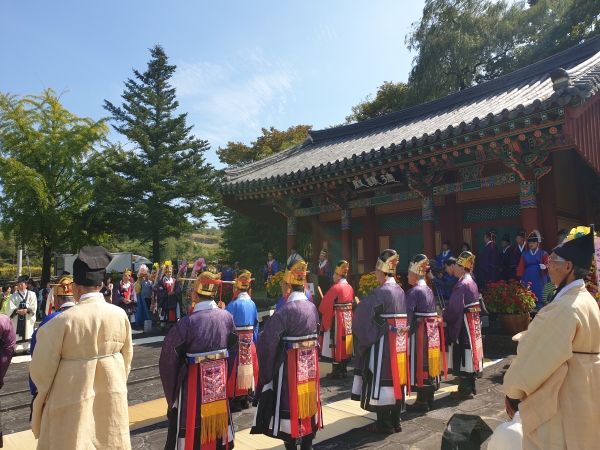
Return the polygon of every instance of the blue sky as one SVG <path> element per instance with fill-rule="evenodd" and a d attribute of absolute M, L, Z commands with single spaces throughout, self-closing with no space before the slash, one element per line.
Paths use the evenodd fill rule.
<path fill-rule="evenodd" d="M 210 142 L 212 148 L 206 159 L 221 168 L 214 150 L 230 141 L 250 142 L 260 134 L 260 128 L 274 126 L 280 129 L 299 124 L 309 124 L 318 129 L 342 123 L 351 108 L 385 81 L 406 81 L 413 56 L 406 48 L 404 39 L 412 23 L 419 20 L 424 0 L 312 1 L 192 1 L 136 0 L 74 1 L 4 0 L 0 5 L 0 91 L 24 95 L 38 93 L 46 86 L 59 91 L 70 89 L 63 97 L 63 104 L 75 114 L 99 119 L 107 114 L 102 105 L 104 98 L 119 104 L 124 81 L 133 75 L 131 69 L 145 70 L 151 45 L 161 44 L 178 69 L 173 81 L 177 89 L 181 112 L 189 112 L 188 123 L 194 125 L 193 134 Z M 124 139 L 113 131 L 110 138 L 115 141 Z"/>

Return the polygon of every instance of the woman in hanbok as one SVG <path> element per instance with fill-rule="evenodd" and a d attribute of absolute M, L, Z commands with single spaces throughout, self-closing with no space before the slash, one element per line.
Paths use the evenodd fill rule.
<path fill-rule="evenodd" d="M 523 252 L 517 271 L 517 276 L 521 277 L 521 282 L 526 285 L 529 285 L 531 290 L 536 297 L 536 309 L 538 310 L 545 306 L 543 298 L 543 287 L 549 280 L 547 268 L 548 262 L 548 254 L 539 247 L 541 240 L 541 236 L 538 230 L 533 230 L 527 237 L 529 249 Z"/>

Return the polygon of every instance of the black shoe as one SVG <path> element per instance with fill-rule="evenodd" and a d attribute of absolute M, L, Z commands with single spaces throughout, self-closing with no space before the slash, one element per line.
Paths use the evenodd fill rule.
<path fill-rule="evenodd" d="M 389 425 L 381 423 L 377 421 L 366 427 L 367 431 L 372 433 L 387 434 L 393 434 L 395 430 L 394 427 L 389 426 Z"/>

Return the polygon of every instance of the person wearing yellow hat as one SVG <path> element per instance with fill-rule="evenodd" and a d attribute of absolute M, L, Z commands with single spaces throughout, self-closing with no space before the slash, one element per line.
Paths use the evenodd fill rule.
<path fill-rule="evenodd" d="M 593 227 L 578 227 L 571 230 L 566 239 L 554 248 L 548 262 L 548 269 L 551 281 L 558 287 L 552 301 L 539 311 L 519 340 L 517 356 L 513 360 L 504 377 L 504 392 L 509 399 L 520 400 L 519 410 L 523 425 L 523 449 L 578 449 L 597 448 L 600 438 L 600 429 L 597 425 L 600 420 L 600 391 L 597 386 L 600 381 L 600 312 L 597 302 L 585 286 L 595 256 L 596 242 Z"/>
<path fill-rule="evenodd" d="M 430 265 L 429 259 L 423 254 L 418 254 L 413 257 L 408 269 L 408 284 L 412 286 L 406 295 L 409 320 L 411 324 L 410 341 L 410 370 L 411 390 L 417 393 L 417 398 L 414 404 L 406 407 L 407 411 L 417 411 L 426 412 L 433 408 L 434 394 L 440 387 L 442 368 L 441 357 L 445 355 L 442 317 L 438 316 L 433 292 L 425 281 Z"/>
<path fill-rule="evenodd" d="M 235 368 L 236 375 L 230 379 L 230 397 L 232 401 L 231 409 L 235 412 L 249 408 L 249 400 L 254 394 L 256 389 L 258 373 L 258 365 L 255 346 L 258 336 L 258 314 L 256 306 L 249 295 L 253 278 L 249 270 L 241 269 L 235 281 L 234 299 L 225 308 L 233 317 L 239 341 L 239 354 Z"/>
<path fill-rule="evenodd" d="M 167 327 L 177 322 L 181 316 L 180 302 L 181 296 L 181 283 L 173 276 L 173 266 L 171 260 L 166 260 L 163 266 L 162 275 L 157 284 L 156 290 L 157 294 L 157 302 L 159 321 L 163 332 L 167 331 Z"/>
<path fill-rule="evenodd" d="M 323 297 L 319 306 L 319 310 L 322 316 L 320 331 L 320 340 L 321 356 L 324 361 L 332 361 L 333 371 L 326 376 L 330 379 L 345 379 L 347 375 L 347 365 L 353 354 L 352 325 L 353 316 L 352 307 L 352 302 L 354 298 L 354 290 L 346 280 L 349 270 L 349 262 L 342 260 L 337 263 L 333 277 L 334 284 Z"/>
<path fill-rule="evenodd" d="M 322 428 L 318 350 L 318 329 L 319 317 L 316 307 L 308 301 L 304 292 L 306 280 L 307 268 L 306 262 L 298 258 L 288 264 L 281 284 L 283 293 L 291 292 L 285 304 L 270 317 L 258 339 L 257 352 L 260 367 L 259 376 L 263 388 L 256 410 L 251 434 L 264 434 L 274 438 L 283 440 L 286 450 L 298 449 L 307 450 L 312 449 L 312 442 L 318 430 Z"/>
<path fill-rule="evenodd" d="M 69 274 L 61 276 L 61 277 L 56 284 L 50 284 L 50 286 L 54 288 L 54 303 L 53 307 L 55 311 L 44 318 L 38 327 L 33 333 L 30 346 L 30 354 L 33 356 L 37 340 L 37 334 L 41 327 L 58 315 L 75 306 L 75 301 L 73 295 L 72 286 L 73 278 Z M 36 396 L 37 390 L 30 377 L 29 381 L 31 394 Z"/>
<path fill-rule="evenodd" d="M 404 405 L 408 380 L 408 333 L 409 327 L 405 294 L 402 288 L 396 282 L 396 269 L 399 259 L 398 253 L 392 249 L 384 250 L 377 260 L 375 274 L 380 286 L 370 292 L 368 296 L 359 303 L 355 311 L 353 323 L 353 330 L 358 340 L 358 356 L 355 363 L 354 382 L 352 389 L 352 398 L 361 401 L 361 407 L 368 411 L 377 413 L 377 421 L 367 427 L 367 432 L 389 434 L 402 431 L 400 415 Z"/>
<path fill-rule="evenodd" d="M 159 361 L 159 371 L 168 407 L 167 417 L 169 421 L 165 450 L 186 449 L 224 449 L 233 447 L 233 426 L 230 413 L 227 388 L 230 376 L 236 376 L 231 372 L 238 354 L 238 338 L 233 317 L 230 313 L 218 307 L 214 300 L 215 295 L 222 283 L 220 274 L 213 265 L 205 267 L 198 275 L 192 292 L 193 310 L 173 326 L 164 339 Z"/>
<path fill-rule="evenodd" d="M 122 280 L 118 283 L 114 285 L 112 296 L 112 303 L 123 309 L 127 315 L 131 323 L 135 323 L 136 320 L 135 315 L 137 308 L 137 298 L 134 284 L 132 280 L 132 272 L 130 269 L 126 269 L 122 275 Z"/>
<path fill-rule="evenodd" d="M 472 399 L 476 392 L 475 382 L 477 375 L 483 371 L 483 349 L 481 331 L 479 293 L 478 288 L 471 275 L 475 262 L 475 257 L 471 252 L 465 251 L 460 254 L 454 269 L 454 276 L 460 278 L 453 291 L 448 304 L 443 313 L 443 318 L 447 325 L 450 339 L 447 359 L 448 367 L 452 369 L 452 373 L 459 378 L 459 386 L 457 391 L 450 394 L 452 399 Z"/>

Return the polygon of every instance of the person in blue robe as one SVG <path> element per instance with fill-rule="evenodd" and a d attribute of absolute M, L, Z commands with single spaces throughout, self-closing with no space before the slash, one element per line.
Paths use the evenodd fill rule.
<path fill-rule="evenodd" d="M 520 263 L 517 270 L 517 275 L 521 278 L 521 282 L 525 285 L 529 285 L 531 290 L 536 295 L 536 309 L 538 310 L 544 307 L 545 303 L 543 297 L 543 287 L 549 280 L 547 268 L 548 262 L 548 254 L 539 247 L 541 240 L 541 236 L 538 230 L 534 230 L 527 236 L 528 249 L 522 255 Z"/>
<path fill-rule="evenodd" d="M 452 243 L 448 240 L 449 241 L 445 241 L 442 245 L 442 252 L 440 252 L 436 259 L 436 266 L 441 269 L 444 265 L 444 261 L 453 256 L 452 252 L 450 248 Z"/>
<path fill-rule="evenodd" d="M 270 251 L 268 254 L 268 260 L 263 269 L 263 281 L 265 282 L 269 281 L 272 276 L 279 272 L 279 264 L 273 257 L 273 255 Z"/>

